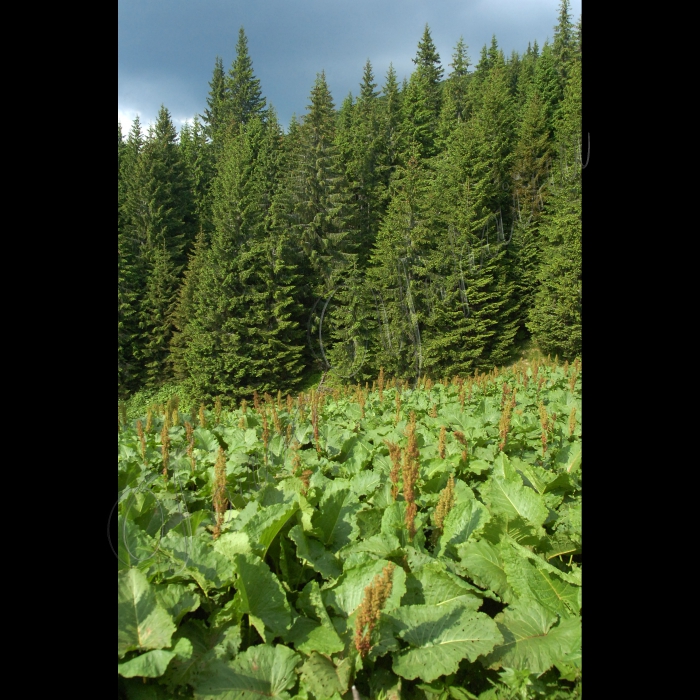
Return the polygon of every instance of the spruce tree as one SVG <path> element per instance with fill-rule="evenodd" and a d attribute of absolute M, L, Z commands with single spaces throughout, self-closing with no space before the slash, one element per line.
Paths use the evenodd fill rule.
<path fill-rule="evenodd" d="M 460 37 L 452 57 L 452 63 L 449 64 L 452 69 L 444 85 L 444 97 L 441 112 L 439 128 L 440 141 L 443 145 L 456 126 L 456 125 L 467 120 L 470 115 L 468 99 L 468 87 L 469 77 L 468 68 L 470 64 L 470 59 L 467 52 L 468 47 L 464 42 L 463 37 Z"/>
<path fill-rule="evenodd" d="M 133 306 L 138 328 L 132 339 L 132 349 L 136 370 L 132 373 L 149 388 L 159 386 L 171 377 L 167 350 L 172 332 L 172 314 L 176 300 L 178 280 L 187 258 L 195 220 L 194 208 L 176 140 L 176 133 L 167 109 L 161 107 L 155 127 L 151 127 L 131 171 L 130 182 L 124 206 L 124 236 L 133 260 L 132 269 L 135 288 Z"/>
<path fill-rule="evenodd" d="M 266 100 L 262 95 L 259 79 L 255 77 L 250 56 L 248 50 L 248 43 L 243 27 L 240 27 L 236 49 L 236 57 L 229 71 L 226 82 L 227 115 L 236 129 L 239 124 L 247 124 L 253 117 L 257 116 L 264 121 L 266 112 Z"/>
<path fill-rule="evenodd" d="M 416 58 L 412 59 L 416 67 L 410 78 L 403 97 L 403 120 L 402 129 L 406 143 L 415 143 L 421 158 L 431 157 L 437 152 L 436 137 L 441 107 L 441 81 L 443 73 L 439 56 L 432 40 L 427 23 L 418 48 Z"/>
<path fill-rule="evenodd" d="M 202 229 L 208 233 L 212 230 L 211 217 L 210 187 L 214 172 L 214 166 L 211 147 L 207 142 L 204 128 L 196 115 L 192 124 L 185 123 L 180 131 L 179 140 L 179 147 L 187 185 L 192 203 L 195 226 L 198 231 Z"/>
<path fill-rule="evenodd" d="M 545 41 L 541 54 L 537 59 L 535 66 L 535 73 L 534 84 L 544 105 L 547 126 L 551 137 L 553 138 L 556 124 L 559 118 L 559 108 L 563 95 L 562 79 L 559 73 L 558 64 L 551 45 Z"/>
<path fill-rule="evenodd" d="M 557 130 L 559 151 L 552 175 L 549 196 L 540 226 L 543 250 L 538 277 L 539 286 L 531 312 L 528 327 L 542 352 L 556 354 L 565 359 L 571 360 L 581 353 L 581 174 L 581 63 L 575 60 L 572 64 Z"/>
<path fill-rule="evenodd" d="M 131 191 L 135 184 L 135 174 L 143 141 L 139 117 L 136 115 L 126 141 L 121 144 L 119 150 L 119 167 L 118 252 L 118 339 L 119 397 L 124 398 L 139 388 L 142 376 L 137 358 L 138 331 L 138 310 L 144 284 L 144 274 L 139 255 L 140 251 L 138 240 L 129 226 L 129 216 L 128 203 Z"/>
<path fill-rule="evenodd" d="M 552 158 L 554 154 L 546 122 L 546 113 L 538 92 L 533 87 L 524 109 L 513 156 L 514 235 L 512 245 L 517 254 L 517 296 L 520 300 L 521 329 L 523 329 L 534 302 L 534 296 L 538 286 L 537 276 L 542 253 L 538 230 L 541 213 L 547 196 L 546 188 Z"/>
<path fill-rule="evenodd" d="M 423 320 L 422 291 L 424 287 L 423 265 L 428 243 L 425 215 L 427 178 L 418 155 L 418 150 L 415 146 L 405 166 L 399 166 L 392 184 L 392 194 L 386 215 L 381 224 L 367 273 L 367 285 L 375 305 L 377 331 L 371 345 L 371 358 L 376 372 L 381 365 L 389 375 L 414 378 L 423 370 L 422 325 Z"/>
<path fill-rule="evenodd" d="M 145 266 L 147 270 L 146 286 L 139 310 L 139 326 L 141 339 L 138 350 L 138 357 L 143 373 L 143 386 L 148 389 L 156 389 L 173 377 L 169 360 L 170 344 L 174 328 L 173 317 L 176 305 L 179 282 L 176 273 L 177 269 L 164 240 L 156 242 L 145 251 Z"/>
<path fill-rule="evenodd" d="M 381 154 L 378 166 L 380 180 L 387 192 L 390 180 L 399 162 L 400 154 L 403 150 L 401 135 L 402 96 L 393 66 L 390 62 L 385 79 L 380 99 L 379 120 Z"/>
<path fill-rule="evenodd" d="M 215 62 L 212 78 L 209 84 L 210 88 L 207 99 L 207 109 L 205 109 L 203 117 L 205 134 L 214 145 L 217 152 L 220 142 L 219 136 L 221 128 L 228 122 L 228 103 L 226 97 L 226 75 L 221 57 L 217 56 Z"/>
<path fill-rule="evenodd" d="M 314 275 L 314 285 L 319 293 L 329 293 L 348 270 L 356 264 L 357 243 L 353 226 L 355 215 L 335 142 L 335 112 L 331 95 L 323 72 L 318 75 L 311 93 L 309 106 L 299 130 L 299 146 L 296 161 L 291 165 L 289 182 L 291 210 L 289 214 L 295 238 L 307 256 Z"/>
<path fill-rule="evenodd" d="M 497 56 L 483 84 L 480 106 L 469 121 L 456 127 L 444 153 L 435 160 L 429 225 L 433 245 L 426 264 L 426 275 L 429 281 L 428 313 L 423 334 L 426 366 L 433 373 L 470 372 L 504 363 L 510 356 L 520 320 L 516 290 L 516 260 L 511 245 L 511 179 L 513 132 L 513 107 L 502 57 Z"/>
<path fill-rule="evenodd" d="M 226 142 L 215 181 L 213 210 L 214 230 L 204 266 L 200 270 L 195 290 L 192 317 L 185 329 L 187 345 L 183 355 L 194 395 L 207 400 L 220 393 L 237 399 L 251 396 L 254 390 L 294 389 L 301 372 L 301 332 L 295 320 L 294 300 L 290 292 L 296 282 L 296 275 L 288 249 L 288 239 L 269 231 L 269 213 L 277 176 L 277 161 L 280 145 L 280 130 L 274 117 L 266 127 L 256 115 Z"/>
<path fill-rule="evenodd" d="M 365 267 L 369 253 L 376 237 L 380 219 L 384 215 L 386 186 L 382 179 L 382 169 L 385 164 L 385 150 L 382 141 L 381 117 L 377 91 L 370 61 L 365 64 L 359 96 L 356 103 L 348 113 L 348 125 L 342 121 L 342 109 L 336 141 L 341 148 L 341 154 L 344 162 L 346 179 L 355 204 L 357 234 L 356 239 L 359 252 L 358 264 L 361 269 Z"/>
<path fill-rule="evenodd" d="M 575 31 L 570 11 L 570 4 L 569 0 L 560 0 L 558 18 L 558 22 L 554 29 L 554 39 L 552 47 L 552 51 L 556 62 L 562 85 L 563 86 L 566 82 L 568 75 L 568 66 L 573 56 L 575 48 Z"/>
<path fill-rule="evenodd" d="M 198 285 L 207 263 L 207 248 L 208 244 L 204 229 L 200 228 L 188 261 L 178 293 L 178 297 L 173 314 L 173 332 L 170 344 L 170 356 L 169 360 L 174 378 L 180 381 L 187 379 L 188 375 L 188 370 L 184 355 L 187 346 L 190 340 L 188 325 L 195 315 L 195 301 Z"/>

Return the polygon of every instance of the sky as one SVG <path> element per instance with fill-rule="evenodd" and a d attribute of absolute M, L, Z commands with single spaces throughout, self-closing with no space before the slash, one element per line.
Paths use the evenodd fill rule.
<path fill-rule="evenodd" d="M 463 36 L 472 64 L 477 64 L 483 44 L 490 44 L 493 33 L 507 57 L 513 49 L 522 54 L 530 42 L 552 40 L 560 0 L 118 0 L 118 118 L 125 136 L 137 113 L 144 127 L 154 122 L 161 104 L 167 107 L 177 129 L 204 111 L 216 57 L 220 56 L 227 71 L 234 60 L 239 28 L 243 25 L 255 76 L 260 80 L 262 93 L 277 112 L 280 123 L 286 128 L 293 113 L 305 114 L 316 75 L 323 70 L 337 108 L 351 91 L 356 97 L 367 58 L 371 61 L 376 83 L 381 88 L 391 61 L 400 82 L 411 74 L 419 40 L 427 23 L 447 76 L 455 44 Z M 581 0 L 569 1 L 574 24 L 581 14 Z"/>

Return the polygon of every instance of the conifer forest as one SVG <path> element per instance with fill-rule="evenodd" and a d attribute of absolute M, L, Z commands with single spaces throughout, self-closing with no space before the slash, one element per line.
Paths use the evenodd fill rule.
<path fill-rule="evenodd" d="M 552 42 L 505 56 L 494 36 L 474 63 L 461 37 L 445 66 L 426 25 L 418 43 L 411 75 L 400 83 L 392 66 L 380 77 L 366 61 L 357 92 L 336 103 L 321 71 L 311 86 L 306 112 L 283 129 L 254 72 L 243 27 L 230 70 L 216 58 L 204 113 L 177 131 L 165 106 L 145 134 L 137 119 L 126 136 L 119 126 L 119 317 L 118 496 L 109 516 L 109 543 L 118 561 L 118 691 L 120 700 L 252 700 L 562 700 L 582 697 L 582 534 L 581 181 L 587 158 L 581 132 L 581 20 L 572 22 L 568 0 L 561 0 Z"/>
<path fill-rule="evenodd" d="M 311 86 L 306 112 L 282 130 L 255 74 L 243 27 L 239 31 L 235 59 L 228 71 L 217 57 L 204 113 L 177 133 L 166 106 L 145 134 L 137 118 L 128 134 L 118 133 L 118 250 L 118 386 L 120 399 L 170 383 L 181 385 L 197 400 L 252 398 L 253 391 L 294 391 L 313 373 L 331 368 L 337 377 L 363 382 L 384 372 L 414 382 L 421 376 L 441 377 L 485 371 L 515 359 L 524 343 L 533 343 L 543 354 L 571 361 L 581 354 L 581 176 L 584 156 L 581 131 L 581 28 L 563 2 L 552 42 L 505 56 L 494 36 L 475 62 L 461 38 L 448 61 L 438 55 L 427 24 L 418 43 L 411 77 L 400 84 L 391 66 L 385 76 L 375 76 L 370 60 L 358 74 L 359 92 L 335 100 L 321 71 Z"/>

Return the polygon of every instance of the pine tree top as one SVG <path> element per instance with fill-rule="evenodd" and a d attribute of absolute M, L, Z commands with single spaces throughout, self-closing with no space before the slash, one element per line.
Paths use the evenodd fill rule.
<path fill-rule="evenodd" d="M 374 77 L 370 60 L 368 58 L 363 71 L 363 79 L 360 85 L 360 100 L 367 102 L 375 99 L 379 93 L 375 91 L 376 85 L 374 82 Z"/>
<path fill-rule="evenodd" d="M 230 103 L 231 117 L 236 123 L 245 124 L 255 115 L 264 116 L 266 100 L 262 95 L 259 79 L 254 76 L 252 61 L 249 54 L 247 38 L 243 27 L 240 26 L 238 40 L 236 46 L 236 56 L 229 71 L 227 82 L 227 98 Z"/>
<path fill-rule="evenodd" d="M 452 57 L 452 61 L 449 65 L 452 69 L 449 77 L 453 77 L 458 78 L 467 75 L 470 61 L 467 51 L 468 47 L 464 42 L 463 38 L 461 35 L 456 46 Z"/>
<path fill-rule="evenodd" d="M 429 82 L 435 84 L 439 83 L 443 75 L 443 70 L 440 61 L 440 57 L 433 42 L 428 24 L 426 23 L 423 35 L 418 44 L 418 50 L 415 58 L 411 60 L 417 65 L 418 72 L 425 76 Z"/>

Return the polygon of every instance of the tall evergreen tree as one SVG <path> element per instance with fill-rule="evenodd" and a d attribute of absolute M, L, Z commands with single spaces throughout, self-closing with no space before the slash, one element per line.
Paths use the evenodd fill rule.
<path fill-rule="evenodd" d="M 403 97 L 403 123 L 402 128 L 407 143 L 415 143 L 422 158 L 432 157 L 437 152 L 436 137 L 441 107 L 441 81 L 443 73 L 439 55 L 432 40 L 427 23 L 423 35 L 419 43 L 416 58 L 412 59 L 417 69 L 412 73 Z"/>
<path fill-rule="evenodd" d="M 457 127 L 444 154 L 435 160 L 429 225 L 434 243 L 426 267 L 432 290 L 424 333 L 426 365 L 433 373 L 470 372 L 506 362 L 511 354 L 520 319 L 516 287 L 516 258 L 511 246 L 511 179 L 513 132 L 513 105 L 502 57 L 498 55 L 483 84 L 480 105 L 469 121 Z"/>
<path fill-rule="evenodd" d="M 170 343 L 170 362 L 174 379 L 181 381 L 188 378 L 188 368 L 185 358 L 185 351 L 191 339 L 189 333 L 190 329 L 188 325 L 195 315 L 196 308 L 195 303 L 198 285 L 205 270 L 208 258 L 207 250 L 208 244 L 204 229 L 200 228 L 179 288 L 177 301 L 172 315 L 173 323 L 173 331 Z"/>
<path fill-rule="evenodd" d="M 470 115 L 468 99 L 468 89 L 469 75 L 468 68 L 470 64 L 470 59 L 467 52 L 468 47 L 464 42 L 463 37 L 460 37 L 452 57 L 452 63 L 449 64 L 452 69 L 444 85 L 444 97 L 441 112 L 439 128 L 440 139 L 443 145 L 458 123 L 465 121 Z"/>
<path fill-rule="evenodd" d="M 204 112 L 203 118 L 205 134 L 214 145 L 218 147 L 220 139 L 219 136 L 220 130 L 228 121 L 228 105 L 226 97 L 226 75 L 221 57 L 217 56 L 215 62 L 212 78 L 209 84 L 210 88 L 207 99 L 207 107 Z"/>
<path fill-rule="evenodd" d="M 367 284 L 373 298 L 378 317 L 378 329 L 371 347 L 375 372 L 382 365 L 390 375 L 415 378 L 423 369 L 423 356 L 421 327 L 424 317 L 422 304 L 423 274 L 423 259 L 429 245 L 428 234 L 425 223 L 426 191 L 427 179 L 418 154 L 418 149 L 414 146 L 405 166 L 399 166 L 392 184 L 392 194 L 387 213 L 381 224 L 371 258 L 371 265 L 367 272 Z"/>
<path fill-rule="evenodd" d="M 210 144 L 207 144 L 205 130 L 196 115 L 192 124 L 185 123 L 180 131 L 179 140 L 180 153 L 193 210 L 193 217 L 197 231 L 201 229 L 209 233 L 212 227 L 211 216 L 210 186 L 214 173 L 214 166 Z"/>
<path fill-rule="evenodd" d="M 397 81 L 394 65 L 390 63 L 382 89 L 380 114 L 381 150 L 382 148 L 380 171 L 380 178 L 385 188 L 388 188 L 389 182 L 399 162 L 400 154 L 403 149 L 401 137 L 402 94 Z"/>
<path fill-rule="evenodd" d="M 555 126 L 559 118 L 558 110 L 563 96 L 563 85 L 552 46 L 545 41 L 541 54 L 537 59 L 535 67 L 535 77 L 534 84 L 544 105 L 548 129 L 553 139 Z"/>
<path fill-rule="evenodd" d="M 328 293 L 356 262 L 357 245 L 352 225 L 355 218 L 335 142 L 335 114 L 333 101 L 325 79 L 325 73 L 321 72 L 317 77 L 310 96 L 310 104 L 299 129 L 299 142 L 298 159 L 291 165 L 289 186 L 291 211 L 289 213 L 295 237 L 308 257 L 315 279 L 315 287 Z"/>
<path fill-rule="evenodd" d="M 253 117 L 258 116 L 264 121 L 266 112 L 266 100 L 262 95 L 259 79 L 255 77 L 250 56 L 248 50 L 248 43 L 243 27 L 240 27 L 236 49 L 236 57 L 230 69 L 226 82 L 226 97 L 228 105 L 228 115 L 234 125 L 235 130 L 239 124 L 247 124 Z"/>
<path fill-rule="evenodd" d="M 138 332 L 132 339 L 133 357 L 139 368 L 136 373 L 148 388 L 157 387 L 170 378 L 170 367 L 166 356 L 172 330 L 172 314 L 176 300 L 178 279 L 186 261 L 195 221 L 194 208 L 176 140 L 176 133 L 167 108 L 161 107 L 155 126 L 151 127 L 132 170 L 124 208 L 125 219 L 124 234 L 133 258 L 132 277 L 136 286 L 133 305 L 138 321 Z"/>
<path fill-rule="evenodd" d="M 554 39 L 552 49 L 563 86 L 565 84 L 568 74 L 568 65 L 572 58 L 575 48 L 575 31 L 570 10 L 570 4 L 569 0 L 560 0 L 558 18 L 558 22 L 554 29 Z"/>
<path fill-rule="evenodd" d="M 144 281 L 143 270 L 139 255 L 140 250 L 137 240 L 129 228 L 129 212 L 127 204 L 130 197 L 130 191 L 135 183 L 135 173 L 143 143 L 143 136 L 139 119 L 137 115 L 133 122 L 127 140 L 120 144 L 119 153 L 118 277 L 118 337 L 119 397 L 124 398 L 140 387 L 141 376 L 136 349 L 139 332 L 138 325 L 138 311 Z"/>
<path fill-rule="evenodd" d="M 570 360 L 581 353 L 581 171 L 581 63 L 576 61 L 571 64 L 571 71 L 566 89 L 557 131 L 559 152 L 552 177 L 549 196 L 540 228 L 543 252 L 538 277 L 539 285 L 528 326 L 541 350 Z"/>
<path fill-rule="evenodd" d="M 370 61 L 365 64 L 358 100 L 349 114 L 349 124 L 345 125 L 341 122 L 337 138 L 343 157 L 346 178 L 355 203 L 357 234 L 356 239 L 359 251 L 358 265 L 363 269 L 377 234 L 379 223 L 385 209 L 385 185 L 382 177 L 386 164 L 386 157 L 381 126 L 381 116 L 377 90 Z"/>
<path fill-rule="evenodd" d="M 533 88 L 525 106 L 520 124 L 513 160 L 514 233 L 512 246 L 517 252 L 517 296 L 520 301 L 521 330 L 525 330 L 525 323 L 531 310 L 538 285 L 537 276 L 542 253 L 538 234 L 540 217 L 547 195 L 546 187 L 552 158 L 554 154 L 547 126 L 545 109 L 537 91 Z"/>
<path fill-rule="evenodd" d="M 301 332 L 292 319 L 294 301 L 290 292 L 296 281 L 295 272 L 287 254 L 288 239 L 270 234 L 268 214 L 276 184 L 280 132 L 275 118 L 266 127 L 256 115 L 246 126 L 240 125 L 238 135 L 231 135 L 224 150 L 214 188 L 214 233 L 194 293 L 194 311 L 185 331 L 188 341 L 184 354 L 191 387 L 196 396 L 209 399 L 219 393 L 235 398 L 250 397 L 254 390 L 269 391 L 279 388 L 293 389 L 301 373 Z"/>

